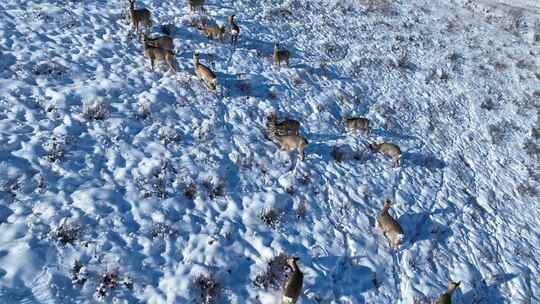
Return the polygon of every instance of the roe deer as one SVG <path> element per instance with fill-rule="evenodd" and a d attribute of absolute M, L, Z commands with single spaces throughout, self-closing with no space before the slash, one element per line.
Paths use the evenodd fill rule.
<path fill-rule="evenodd" d="M 401 152 L 400 148 L 396 145 L 391 143 L 382 143 L 378 144 L 369 144 L 369 148 L 373 151 L 379 152 L 389 157 L 391 157 L 394 163 L 394 167 L 398 167 L 400 166 L 401 156 Z"/>
<path fill-rule="evenodd" d="M 388 212 L 392 205 L 389 199 L 385 200 L 383 208 L 378 218 L 378 222 L 379 226 L 383 231 L 385 235 L 388 239 L 391 245 L 394 249 L 398 249 L 401 242 L 404 236 L 404 233 L 400 225 Z"/>
<path fill-rule="evenodd" d="M 190 11 L 192 11 L 192 12 L 196 10 L 203 12 L 204 12 L 204 0 L 188 0 L 188 3 Z"/>
<path fill-rule="evenodd" d="M 285 62 L 288 67 L 289 65 L 289 55 L 290 55 L 288 50 L 280 50 L 277 43 L 274 43 L 273 59 L 275 64 L 276 64 L 279 66 L 281 66 L 281 62 Z"/>
<path fill-rule="evenodd" d="M 286 135 L 282 136 L 276 135 L 276 138 L 280 145 L 282 150 L 286 151 L 297 150 L 299 154 L 299 158 L 302 162 L 303 161 L 305 156 L 304 150 L 308 144 L 307 140 L 301 136 L 297 135 Z"/>
<path fill-rule="evenodd" d="M 165 61 L 168 66 L 172 70 L 176 73 L 175 60 L 175 54 L 170 50 L 165 49 L 145 44 L 144 45 L 144 56 L 150 60 L 151 64 L 152 70 L 154 70 L 154 61 Z"/>
<path fill-rule="evenodd" d="M 223 25 L 219 26 L 202 26 L 198 29 L 202 30 L 205 35 L 210 39 L 216 39 L 223 43 L 224 39 L 225 27 L 226 26 Z"/>
<path fill-rule="evenodd" d="M 154 47 L 158 47 L 167 50 L 173 51 L 174 49 L 174 44 L 173 39 L 169 36 L 162 36 L 154 38 L 151 38 L 144 34 L 143 39 L 143 43 L 150 46 Z"/>
<path fill-rule="evenodd" d="M 151 16 L 151 12 L 148 9 L 144 8 L 140 9 L 136 9 L 134 8 L 135 0 L 128 0 L 129 2 L 129 14 L 132 24 L 132 30 L 130 34 L 131 35 L 133 31 L 133 28 L 135 28 L 136 32 L 139 33 L 139 24 L 143 25 L 147 28 L 152 26 Z"/>
<path fill-rule="evenodd" d="M 270 139 L 276 138 L 276 136 L 293 135 L 299 135 L 300 124 L 297 120 L 291 119 L 286 119 L 280 122 L 277 122 L 277 117 L 276 113 L 270 113 L 267 117 L 267 128 L 268 134 Z"/>
<path fill-rule="evenodd" d="M 365 135 L 369 132 L 369 119 L 361 117 L 350 117 L 345 119 L 345 123 L 346 129 L 350 132 L 362 131 Z"/>
<path fill-rule="evenodd" d="M 194 67 L 197 78 L 203 82 L 210 90 L 215 91 L 217 87 L 217 79 L 215 74 L 207 67 L 199 62 L 199 57 L 201 56 L 197 53 L 194 53 L 193 58 Z"/>
<path fill-rule="evenodd" d="M 303 283 L 303 274 L 297 265 L 298 257 L 295 257 L 287 259 L 287 263 L 288 267 L 292 270 L 291 274 L 287 281 L 285 282 L 283 290 L 283 295 L 282 304 L 293 304 L 297 303 L 302 291 Z"/>
<path fill-rule="evenodd" d="M 436 304 L 451 304 L 452 302 L 451 297 L 453 292 L 459 287 L 460 283 L 461 282 L 456 282 L 450 281 L 448 284 L 448 288 L 446 292 L 441 295 L 437 301 Z"/>
<path fill-rule="evenodd" d="M 240 32 L 240 30 L 238 26 L 234 20 L 235 16 L 236 15 L 232 15 L 228 17 L 229 23 L 229 28 L 230 40 L 232 45 L 235 46 Z"/>

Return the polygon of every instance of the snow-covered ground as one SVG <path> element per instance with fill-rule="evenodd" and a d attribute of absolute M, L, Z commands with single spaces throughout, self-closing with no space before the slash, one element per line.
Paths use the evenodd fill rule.
<path fill-rule="evenodd" d="M 477 0 L 481 3 L 489 4 L 490 5 L 494 5 L 505 6 L 509 8 L 522 9 L 527 11 L 531 11 L 533 13 L 540 13 L 540 4 L 538 1 L 534 0 Z"/>
<path fill-rule="evenodd" d="M 29 0 L 4 0 L 0 6 L 0 303 L 201 303 L 200 286 L 217 294 L 216 303 L 280 303 L 280 267 L 268 266 L 281 254 L 298 256 L 305 276 L 302 303 L 429 303 L 445 290 L 449 279 L 463 282 L 453 298 L 455 303 L 540 303 L 540 164 L 540 45 L 507 29 L 514 20 L 484 18 L 465 1 L 400 0 L 240 1 L 207 1 L 207 16 L 213 23 L 226 24 L 226 16 L 234 14 L 242 31 L 236 47 L 209 40 L 189 24 L 201 16 L 189 12 L 185 1 L 137 1 L 137 7 L 149 7 L 157 32 L 160 24 L 172 24 L 178 74 L 166 73 L 164 65 L 151 72 L 149 62 L 142 57 L 142 43 L 128 37 L 125 1 Z M 265 136 L 266 116 L 271 112 L 301 121 L 301 133 L 309 140 L 305 162 L 298 162 L 296 154 L 283 152 Z M 405 242 L 398 251 L 393 251 L 375 222 L 386 197 L 396 202 L 390 212 L 405 230 Z M 201 60 L 217 73 L 219 92 L 212 95 L 193 75 L 192 53 L 201 52 Z M 403 152 L 401 168 L 393 169 L 389 160 L 368 150 L 368 143 L 382 141 L 398 144 Z M 370 118 L 372 129 L 368 136 L 345 134 L 342 119 L 356 115 Z M 291 51 L 291 67 L 276 68 L 270 60 L 274 41 Z"/>

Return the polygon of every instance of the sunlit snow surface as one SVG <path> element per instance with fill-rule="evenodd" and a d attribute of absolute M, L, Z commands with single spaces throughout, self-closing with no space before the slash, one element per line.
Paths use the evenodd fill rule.
<path fill-rule="evenodd" d="M 237 47 L 209 40 L 189 24 L 201 16 L 189 12 L 185 1 L 138 1 L 136 6 L 150 8 L 157 33 L 161 24 L 172 24 L 178 74 L 167 72 L 162 64 L 153 73 L 137 38 L 129 39 L 125 1 L 9 0 L 0 1 L 0 303 L 201 303 L 195 281 L 201 274 L 213 277 L 219 288 L 217 303 L 280 303 L 280 288 L 262 288 L 253 282 L 266 271 L 269 261 L 280 253 L 297 256 L 305 278 L 301 303 L 430 303 L 446 290 L 448 279 L 463 282 L 453 297 L 455 303 L 540 303 L 540 213 L 539 200 L 540 164 L 540 45 L 512 30 L 513 19 L 490 19 L 464 1 L 399 0 L 386 2 L 347 0 L 294 1 L 207 1 L 206 14 L 213 24 L 227 24 L 226 16 L 235 14 L 241 31 Z M 271 112 L 301 121 L 301 134 L 309 140 L 305 162 L 299 162 L 295 153 L 286 153 L 266 138 L 266 116 Z M 386 197 L 396 202 L 390 212 L 405 230 L 405 241 L 399 251 L 393 251 L 375 222 Z M 219 92 L 212 95 L 194 76 L 192 53 L 201 52 L 201 61 L 217 73 Z M 388 158 L 368 150 L 368 143 L 383 141 L 398 144 L 403 152 L 401 168 L 393 169 Z M 368 136 L 344 133 L 342 120 L 352 115 L 370 118 L 372 129 Z M 291 52 L 291 67 L 273 66 L 271 57 L 274 41 Z"/>

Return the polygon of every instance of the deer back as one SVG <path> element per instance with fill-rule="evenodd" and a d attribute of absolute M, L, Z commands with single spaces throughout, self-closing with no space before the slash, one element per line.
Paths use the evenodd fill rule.
<path fill-rule="evenodd" d="M 389 233 L 393 233 L 399 235 L 403 235 L 404 233 L 402 228 L 398 222 L 390 215 L 388 210 L 383 210 L 380 214 L 378 219 L 379 225 L 384 232 Z"/>
<path fill-rule="evenodd" d="M 361 117 L 350 117 L 352 118 L 347 118 L 345 121 L 346 128 L 349 130 L 367 130 L 369 127 L 369 120 L 365 118 Z"/>
<path fill-rule="evenodd" d="M 279 135 L 297 135 L 299 134 L 300 124 L 297 120 L 289 119 L 287 119 L 275 124 L 275 132 Z"/>
<path fill-rule="evenodd" d="M 397 145 L 389 143 L 384 143 L 379 146 L 379 151 L 384 154 L 393 157 L 398 157 L 401 155 L 401 151 L 399 147 Z"/>
<path fill-rule="evenodd" d="M 145 36 L 145 41 L 144 39 L 145 44 L 155 47 L 157 47 L 169 50 L 173 50 L 174 48 L 174 43 L 172 38 L 168 36 L 160 36 L 162 37 L 152 38 L 146 38 Z"/>
<path fill-rule="evenodd" d="M 276 50 L 274 53 L 274 57 L 275 61 L 279 62 L 283 61 L 287 61 L 289 58 L 289 51 L 287 50 Z"/>
<path fill-rule="evenodd" d="M 308 143 L 306 139 L 301 136 L 297 135 L 286 135 L 284 136 L 278 136 L 278 139 L 282 146 L 288 147 L 291 149 L 303 149 L 306 145 L 307 147 Z"/>
<path fill-rule="evenodd" d="M 189 0 L 188 3 L 190 7 L 192 10 L 197 9 L 201 10 L 202 8 L 203 10 L 204 2 L 206 1 L 202 0 Z"/>
<path fill-rule="evenodd" d="M 216 77 L 214 73 L 209 68 L 204 65 L 199 63 L 195 66 L 197 76 L 198 76 L 206 81 L 211 81 L 215 79 Z"/>

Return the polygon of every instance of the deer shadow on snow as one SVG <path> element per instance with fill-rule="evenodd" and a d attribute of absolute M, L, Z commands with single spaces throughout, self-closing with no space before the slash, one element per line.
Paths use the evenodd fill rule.
<path fill-rule="evenodd" d="M 248 74 L 245 78 L 239 78 L 238 75 L 232 75 L 217 73 L 217 77 L 223 84 L 227 89 L 227 95 L 231 97 L 253 97 L 262 99 L 267 98 L 270 94 L 270 86 L 267 80 L 264 76 L 260 75 Z"/>
<path fill-rule="evenodd" d="M 446 163 L 442 160 L 439 159 L 434 156 L 426 155 L 419 153 L 402 152 L 400 166 L 404 168 L 413 167 L 423 167 L 431 171 L 443 169 L 446 167 Z"/>
<path fill-rule="evenodd" d="M 512 273 L 505 273 L 496 275 L 491 278 L 490 282 L 487 282 L 478 269 L 471 265 L 472 269 L 471 270 L 472 277 L 470 279 L 471 289 L 462 294 L 460 289 L 458 289 L 455 296 L 456 300 L 462 300 L 458 303 L 482 303 L 499 304 L 508 303 L 508 299 L 505 299 L 499 290 L 500 286 L 518 277 L 518 274 Z"/>
<path fill-rule="evenodd" d="M 446 226 L 432 220 L 431 217 L 434 213 L 426 212 L 420 212 L 418 213 L 407 213 L 400 216 L 398 220 L 405 232 L 405 240 L 408 244 L 410 246 L 419 241 L 427 240 L 431 239 L 441 243 L 453 235 L 452 231 Z"/>
<path fill-rule="evenodd" d="M 370 131 L 370 136 L 391 139 L 395 140 L 399 140 L 420 141 L 420 138 L 417 137 L 412 135 L 408 135 L 404 133 L 400 133 L 395 131 L 390 131 L 386 130 L 383 128 L 372 128 Z"/>
<path fill-rule="evenodd" d="M 336 297 L 349 297 L 358 300 L 358 303 L 365 303 L 361 294 L 377 287 L 376 274 L 374 270 L 356 261 L 363 257 L 331 256 L 320 256 L 312 259 L 310 267 L 315 270 L 320 281 L 314 283 L 314 285 L 320 286 L 322 285 L 327 288 L 317 288 L 317 290 L 327 290 L 327 294 L 318 294 L 328 300 Z M 310 286 L 305 286 L 308 291 Z M 304 295 L 304 301 L 308 299 Z"/>

